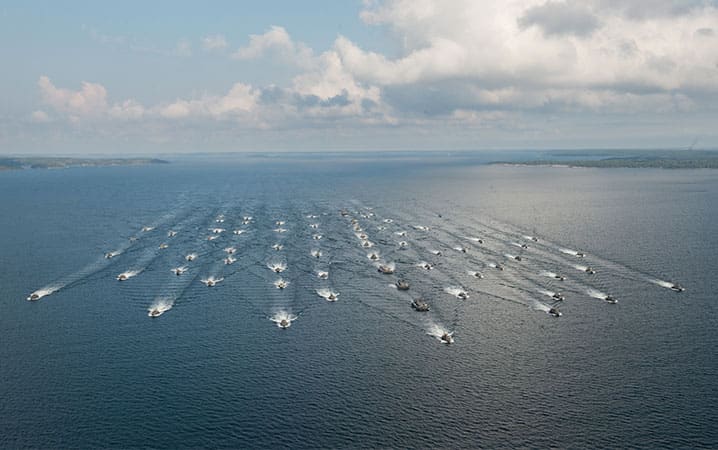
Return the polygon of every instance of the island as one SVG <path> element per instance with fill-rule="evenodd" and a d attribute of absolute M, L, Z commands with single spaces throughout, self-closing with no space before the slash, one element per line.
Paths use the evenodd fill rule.
<path fill-rule="evenodd" d="M 583 153 L 574 151 L 568 152 L 557 151 L 537 154 L 537 159 L 529 159 L 518 161 L 495 161 L 490 164 L 511 165 L 552 166 L 593 168 L 652 168 L 675 169 L 718 169 L 718 151 L 702 150 L 649 150 L 633 152 L 587 151 Z"/>
<path fill-rule="evenodd" d="M 54 169 L 76 167 L 94 167 L 117 166 L 131 166 L 155 164 L 168 164 L 169 162 L 164 160 L 153 158 L 83 158 L 61 157 L 0 157 L 0 170 L 45 169 Z"/>

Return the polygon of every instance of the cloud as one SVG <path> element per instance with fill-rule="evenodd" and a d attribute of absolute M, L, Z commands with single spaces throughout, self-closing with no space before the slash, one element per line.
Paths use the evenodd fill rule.
<path fill-rule="evenodd" d="M 50 121 L 50 119 L 47 113 L 41 110 L 36 110 L 31 114 L 31 118 L 33 122 L 40 123 L 45 123 Z"/>
<path fill-rule="evenodd" d="M 44 102 L 53 107 L 56 111 L 76 117 L 90 117 L 97 116 L 104 113 L 107 108 L 107 94 L 105 88 L 99 84 L 86 82 L 82 82 L 82 88 L 78 91 L 73 91 L 65 89 L 56 88 L 47 76 L 41 76 L 38 82 Z"/>
<path fill-rule="evenodd" d="M 277 26 L 273 26 L 262 35 L 250 35 L 250 41 L 247 46 L 239 48 L 232 56 L 234 59 L 245 60 L 255 59 L 268 55 L 276 57 L 288 63 L 291 63 L 301 67 L 306 67 L 312 64 L 313 54 L 311 49 L 301 42 L 294 42 L 288 33 L 283 27 Z"/>
<path fill-rule="evenodd" d="M 566 35 L 585 36 L 592 34 L 595 30 L 599 28 L 600 23 L 596 15 L 585 5 L 574 2 L 554 2 L 550 1 L 542 5 L 532 6 L 525 11 L 524 15 L 518 18 L 519 26 L 524 29 L 533 26 L 537 26 L 548 36 L 562 36 Z"/>
<path fill-rule="evenodd" d="M 193 52 L 192 50 L 192 46 L 189 40 L 185 39 L 180 39 L 177 43 L 174 50 L 174 55 L 182 57 L 188 57 L 192 56 Z"/>
<path fill-rule="evenodd" d="M 204 49 L 209 51 L 218 50 L 223 50 L 229 45 L 223 35 L 217 34 L 214 35 L 209 35 L 202 38 L 201 42 Z"/>

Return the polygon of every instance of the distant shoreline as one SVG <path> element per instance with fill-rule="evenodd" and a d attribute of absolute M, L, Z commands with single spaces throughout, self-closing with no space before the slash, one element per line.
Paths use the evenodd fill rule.
<path fill-rule="evenodd" d="M 604 154 L 599 155 L 588 153 L 581 159 L 568 159 L 577 156 L 575 153 L 569 154 L 558 152 L 543 154 L 541 159 L 514 161 L 498 161 L 489 163 L 495 165 L 528 166 L 544 166 L 568 168 L 651 168 L 674 169 L 718 169 L 718 152 L 708 151 L 686 150 L 682 151 L 665 151 L 643 152 L 631 154 Z"/>
<path fill-rule="evenodd" d="M 97 167 L 120 166 L 135 166 L 155 164 L 169 164 L 169 161 L 155 158 L 80 158 L 58 157 L 0 157 L 0 171 L 15 170 L 38 169 L 59 169 L 75 167 Z"/>

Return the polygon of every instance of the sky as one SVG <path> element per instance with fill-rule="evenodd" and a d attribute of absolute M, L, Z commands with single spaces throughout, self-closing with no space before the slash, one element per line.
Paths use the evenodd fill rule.
<path fill-rule="evenodd" d="M 191 2 L 179 1 L 4 1 L 0 7 L 0 154 L 135 154 L 189 152 L 272 151 L 424 150 L 658 148 L 718 148 L 718 0 L 501 0 L 227 1 Z"/>

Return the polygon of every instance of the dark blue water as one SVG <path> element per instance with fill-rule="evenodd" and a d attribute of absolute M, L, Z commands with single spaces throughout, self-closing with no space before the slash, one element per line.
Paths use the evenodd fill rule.
<path fill-rule="evenodd" d="M 718 171 L 609 170 L 483 166 L 478 160 L 442 155 L 379 158 L 351 155 L 328 158 L 301 157 L 184 159 L 167 166 L 0 172 L 0 447 L 81 448 L 114 447 L 628 447 L 717 447 L 718 389 L 715 276 L 718 269 Z M 373 250 L 397 268 L 394 275 L 381 275 L 367 255 Z M 160 298 L 175 302 L 158 319 L 148 318 L 148 308 Z M 285 331 L 269 319 L 281 310 L 298 318 Z M 560 319 L 546 313 L 556 291 L 564 293 Z M 419 295 L 432 304 L 430 313 L 415 313 L 408 304 Z M 375 247 L 363 248 L 350 219 L 354 218 Z M 47 287 L 57 290 L 35 302 L 25 301 L 31 292 Z M 338 302 L 328 302 L 316 293 L 323 288 L 339 292 Z M 227 246 L 237 247 L 235 264 L 222 264 Z M 687 290 L 677 294 L 659 283 L 679 281 Z M 406 293 L 390 287 L 400 277 L 412 284 Z M 199 280 L 211 275 L 225 279 L 210 289 Z M 436 335 L 453 330 L 455 343 L 444 345 Z M 120 283 L 116 275 L 133 268 L 141 273 Z M 215 240 L 206 240 L 214 226 L 227 229 Z M 266 266 L 284 262 L 287 270 L 277 275 Z M 169 271 L 183 263 L 190 269 L 180 277 Z M 283 291 L 272 285 L 280 276 L 290 283 Z M 464 288 L 470 298 L 456 299 L 453 288 Z M 564 282 L 545 276 L 546 270 L 567 276 Z M 574 267 L 588 265 L 598 272 L 591 276 Z M 421 261 L 435 264 L 430 272 L 416 266 Z M 197 252 L 197 261 L 183 262 L 185 254 Z M 605 293 L 617 297 L 617 305 L 602 300 Z M 114 250 L 122 252 L 108 261 L 101 255 Z M 327 281 L 315 276 L 320 269 L 330 272 Z M 584 259 L 567 250 L 585 251 Z"/>

